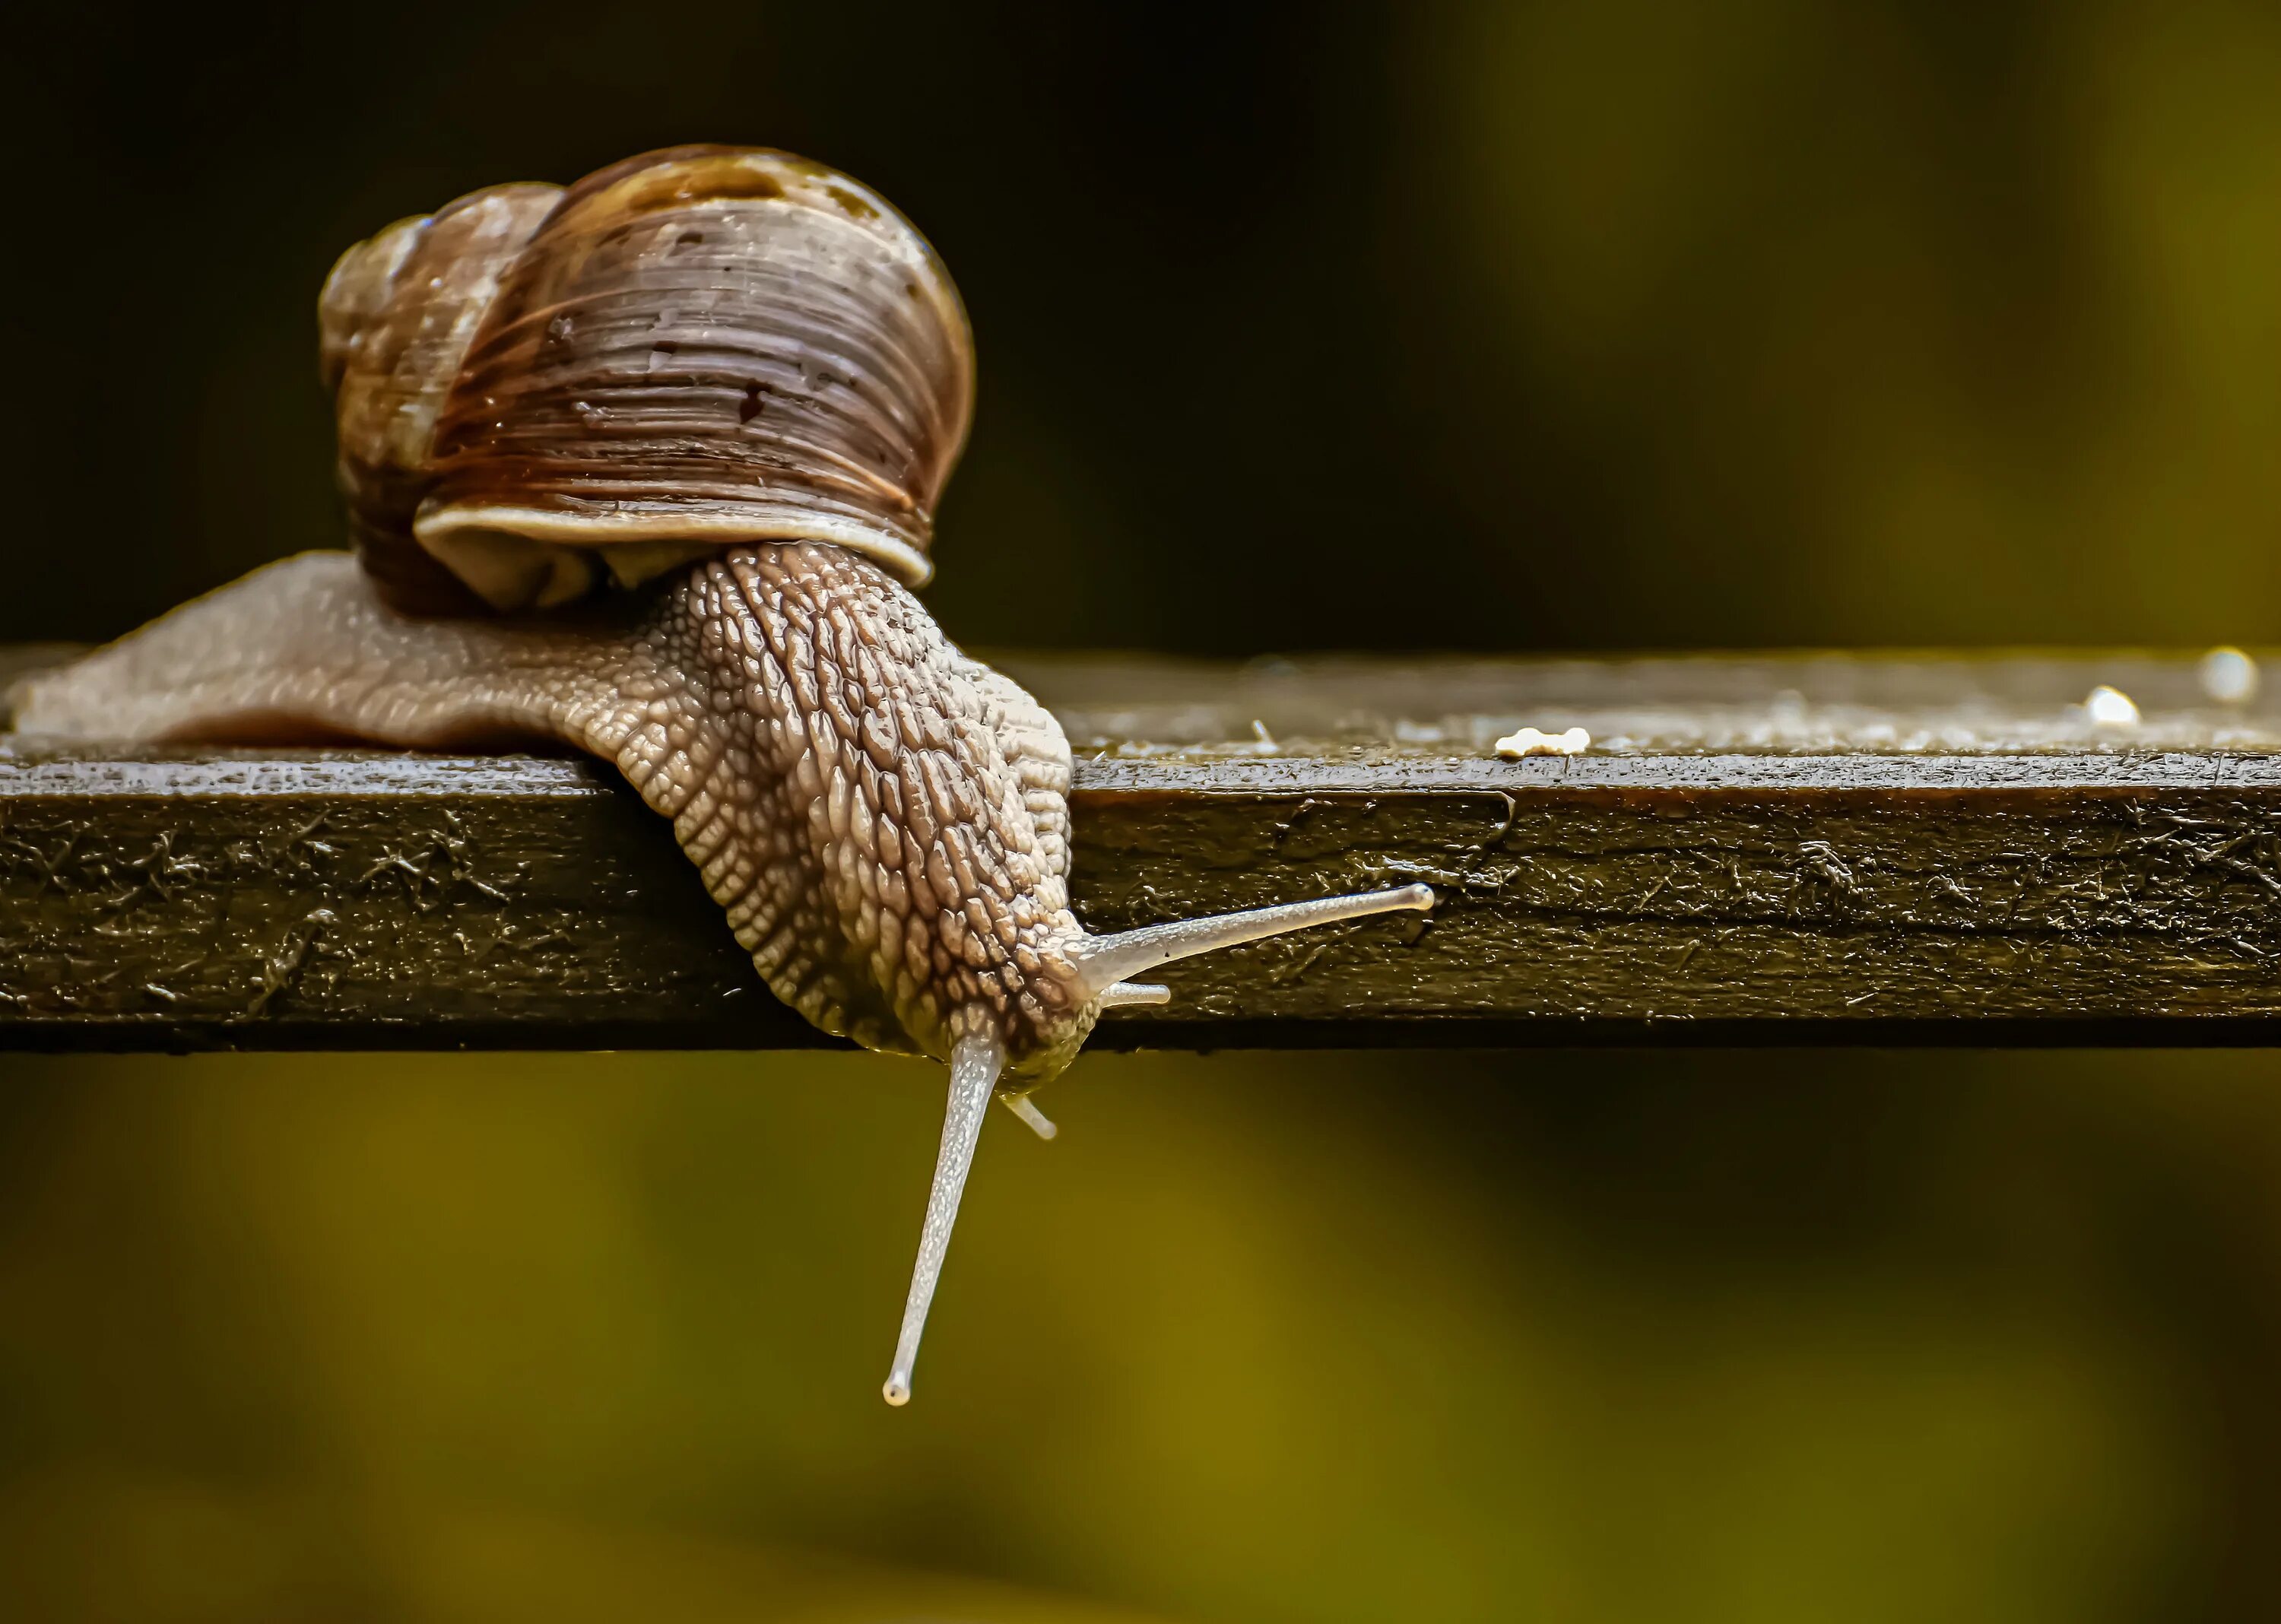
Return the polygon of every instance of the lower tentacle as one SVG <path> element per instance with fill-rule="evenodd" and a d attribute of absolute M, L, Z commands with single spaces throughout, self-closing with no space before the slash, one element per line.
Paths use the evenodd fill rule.
<path fill-rule="evenodd" d="M 981 1129 L 1006 1059 L 1003 1044 L 983 1011 L 954 1045 L 944 1126 L 919 1245 L 891 1370 L 882 1390 L 888 1404 L 900 1406 L 909 1401 L 913 1369 Z"/>

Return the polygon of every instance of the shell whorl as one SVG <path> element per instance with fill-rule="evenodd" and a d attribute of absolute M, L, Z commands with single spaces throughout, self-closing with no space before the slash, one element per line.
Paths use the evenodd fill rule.
<path fill-rule="evenodd" d="M 955 285 L 925 240 L 881 197 L 828 167 L 768 150 L 691 146 L 632 158 L 565 189 L 510 185 L 469 195 L 427 219 L 400 221 L 341 257 L 321 299 L 321 364 L 336 392 L 341 476 L 360 555 L 385 592 L 406 608 L 545 607 L 583 595 L 608 577 L 630 584 L 740 541 L 799 539 L 832 542 L 870 557 L 913 586 L 929 578 L 933 509 L 963 444 L 972 404 L 973 345 Z"/>

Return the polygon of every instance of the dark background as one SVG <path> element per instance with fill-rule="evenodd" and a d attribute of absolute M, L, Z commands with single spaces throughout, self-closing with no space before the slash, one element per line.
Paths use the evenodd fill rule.
<path fill-rule="evenodd" d="M 1124 1617 L 1118 1607 L 1202 1619 L 2223 1620 L 2281 1614 L 2281 1071 L 2261 1056 L 1798 1054 L 1088 1058 L 1052 1094 L 1062 1141 L 986 1142 L 911 1411 L 876 1401 L 939 1113 L 933 1072 L 868 1056 L 0 1060 L 0 1580 L 51 1618 Z M 104 638 L 274 555 L 338 539 L 312 307 L 332 257 L 392 218 L 508 178 L 567 179 L 646 146 L 709 138 L 791 147 L 877 184 L 943 250 L 975 317 L 983 377 L 974 444 L 943 512 L 935 611 L 963 641 L 1251 654 L 1273 649 L 2281 641 L 2281 17 L 2265 4 L 1618 0 L 1496 6 L 510 5 L 51 11 L 9 35 L 5 442 L 0 638 Z"/>
<path fill-rule="evenodd" d="M 983 365 L 978 429 L 943 515 L 939 615 L 974 642 L 1192 649 L 1714 646 L 1805 642 L 2251 641 L 2281 638 L 2274 534 L 2281 512 L 2281 307 L 2272 8 L 2256 5 L 1808 4 L 1225 6 L 429 4 L 387 9 L 64 8 L 19 37 L 9 143 L 20 203 L 0 294 L 12 363 L 6 429 L 18 475 L 0 636 L 107 636 L 275 553 L 336 541 L 326 409 L 314 379 L 313 297 L 335 254 L 390 220 L 507 178 L 568 179 L 638 149 L 696 139 L 763 142 L 821 158 L 881 187 L 936 240 L 972 307 Z"/>

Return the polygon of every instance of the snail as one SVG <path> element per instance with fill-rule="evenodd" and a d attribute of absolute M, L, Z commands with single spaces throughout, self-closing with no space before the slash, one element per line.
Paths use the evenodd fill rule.
<path fill-rule="evenodd" d="M 871 1048 L 947 1062 L 949 1095 L 932 1184 L 885 1396 L 903 1403 L 983 1117 L 994 1097 L 1049 1138 L 1028 1091 L 1068 1066 L 1105 1009 L 1170 999 L 1134 977 L 1178 958 L 1330 921 L 1434 904 L 1414 885 L 1091 936 L 1069 906 L 1071 754 L 1055 717 L 1020 687 L 952 645 L 912 594 L 931 577 L 932 513 L 968 434 L 974 349 L 962 301 L 933 249 L 878 193 L 826 166 L 770 150 L 690 145 L 634 157 L 568 186 L 499 185 L 388 227 L 338 259 L 320 296 L 321 371 L 335 398 L 339 475 L 354 552 L 310 552 L 269 565 L 31 684 L 18 698 L 20 731 L 67 738 L 259 744 L 352 739 L 406 747 L 506 747 L 537 739 L 568 742 L 614 763 L 673 831 L 769 988 L 820 1029 Z"/>

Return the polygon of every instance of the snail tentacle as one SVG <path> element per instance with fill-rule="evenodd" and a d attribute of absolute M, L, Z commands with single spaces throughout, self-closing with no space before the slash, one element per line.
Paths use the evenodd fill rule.
<path fill-rule="evenodd" d="M 1185 958 L 1319 924 L 1396 911 L 1432 909 L 1437 899 L 1431 888 L 1420 883 L 1404 886 L 1171 922 L 1086 940 L 1072 956 L 1085 983 L 1105 1003 L 1129 975 Z M 1156 1002 L 1158 998 L 1131 995 L 1144 989 L 1133 987 L 1117 1002 Z"/>
<path fill-rule="evenodd" d="M 1046 1117 L 1027 1095 L 1002 1091 L 998 1096 L 1000 1102 L 1019 1120 L 1031 1129 L 1040 1139 L 1049 1141 L 1057 1138 L 1058 1126 Z"/>
<path fill-rule="evenodd" d="M 919 1246 L 890 1373 L 882 1388 L 888 1404 L 900 1406 L 909 1402 L 913 1368 L 987 1109 L 1007 1060 L 1005 1047 L 985 1012 L 977 1011 L 953 1047 L 944 1125 Z"/>

